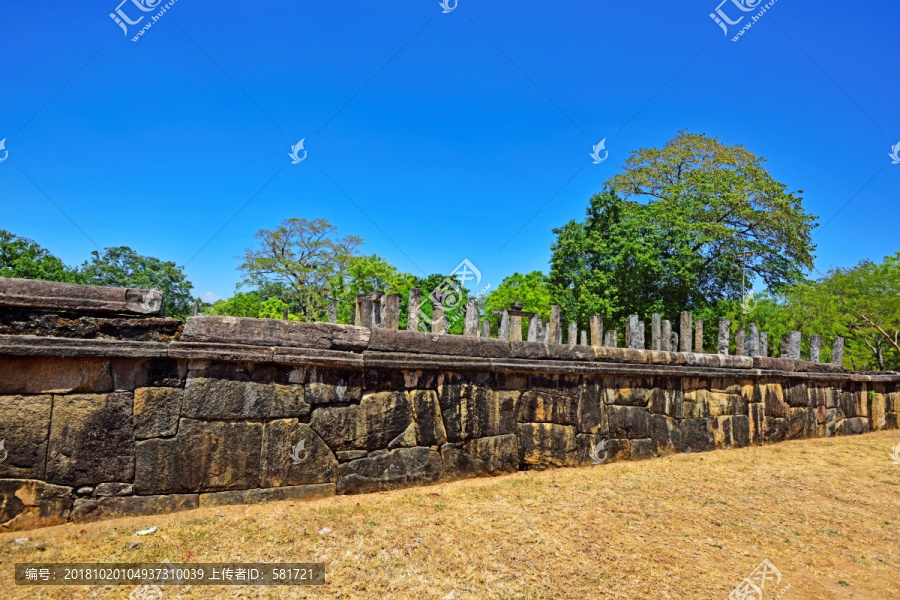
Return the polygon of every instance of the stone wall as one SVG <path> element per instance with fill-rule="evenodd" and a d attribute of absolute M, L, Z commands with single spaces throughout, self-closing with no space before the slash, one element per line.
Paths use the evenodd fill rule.
<path fill-rule="evenodd" d="M 22 333 L 0 335 L 0 505 L 0 531 L 128 515 L 161 513 L 212 505 L 369 492 L 533 469 L 592 465 L 591 453 L 607 462 L 778 442 L 787 439 L 853 434 L 899 426 L 898 374 L 862 374 L 808 361 L 747 356 L 728 356 L 502 340 L 327 324 L 195 316 L 168 341 L 136 341 L 126 336 L 65 337 Z"/>

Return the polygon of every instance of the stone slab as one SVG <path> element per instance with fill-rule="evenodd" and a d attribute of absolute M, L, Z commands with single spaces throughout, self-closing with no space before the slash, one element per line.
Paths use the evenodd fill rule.
<path fill-rule="evenodd" d="M 441 454 L 428 448 L 416 447 L 414 448 L 402 448 L 370 454 L 368 457 L 341 464 L 339 470 L 339 478 L 335 493 L 342 494 L 364 493 L 390 490 L 418 485 L 426 485 L 439 481 L 442 470 Z"/>
<path fill-rule="evenodd" d="M 335 484 L 331 483 L 303 485 L 245 490 L 240 490 L 199 494 L 199 503 L 201 507 L 241 504 L 253 504 L 277 501 L 304 500 L 322 498 L 335 495 Z"/>
<path fill-rule="evenodd" d="M 188 317 L 182 337 L 183 342 L 242 344 L 253 346 L 280 347 L 297 347 L 330 350 L 345 350 L 362 351 L 368 344 L 370 333 L 369 328 L 325 323 L 311 323 L 287 321 L 275 319 L 260 319 L 233 317 L 202 316 L 203 317 Z"/>
<path fill-rule="evenodd" d="M 0 532 L 18 531 L 61 524 L 69 519 L 73 503 L 73 488 L 54 485 L 39 481 L 20 479 L 0 479 Z"/>
<path fill-rule="evenodd" d="M 31 479 L 43 479 L 44 475 L 52 404 L 52 397 L 48 395 L 0 396 L 0 460 L 0 478 Z"/>
<path fill-rule="evenodd" d="M 108 313 L 150 315 L 160 314 L 162 310 L 163 293 L 155 290 L 119 288 L 11 278 L 0 278 L 0 306 L 94 313 Z"/>
<path fill-rule="evenodd" d="M 76 522 L 87 522 L 115 518 L 163 514 L 195 509 L 199 507 L 198 494 L 169 494 L 167 495 L 128 496 L 89 498 L 80 498 L 75 500 L 71 519 Z"/>

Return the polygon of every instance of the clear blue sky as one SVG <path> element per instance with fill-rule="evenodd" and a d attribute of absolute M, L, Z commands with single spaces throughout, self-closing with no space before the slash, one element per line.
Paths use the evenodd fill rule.
<path fill-rule="evenodd" d="M 109 16 L 119 1 L 7 2 L 0 6 L 0 134 L 10 155 L 0 166 L 0 227 L 34 239 L 71 264 L 81 263 L 95 247 L 127 245 L 142 253 L 184 264 L 197 294 L 231 295 L 238 277 L 235 256 L 254 244 L 253 233 L 290 217 L 326 218 L 345 232 L 363 236 L 366 250 L 416 274 L 448 271 L 467 258 L 496 286 L 508 273 L 547 269 L 553 227 L 582 217 L 589 197 L 622 165 L 630 150 L 663 144 L 682 128 L 742 144 L 766 159 L 773 175 L 791 188 L 804 190 L 806 208 L 824 223 L 845 208 L 815 237 L 818 270 L 875 260 L 898 249 L 900 165 L 893 165 L 887 154 L 900 141 L 899 4 L 894 0 L 848 3 L 778 1 L 735 44 L 710 18 L 718 2 L 460 2 L 445 15 L 436 0 L 395 3 L 306 0 L 301 2 L 177 1 L 136 43 L 130 39 L 156 12 L 142 13 L 128 0 L 120 9 L 132 20 L 148 14 L 127 36 Z M 605 137 L 610 158 L 597 166 L 589 156 L 591 146 Z M 304 137 L 308 157 L 294 166 L 288 156 L 292 145 Z M 742 13 L 729 0 L 721 9 L 734 20 Z"/>

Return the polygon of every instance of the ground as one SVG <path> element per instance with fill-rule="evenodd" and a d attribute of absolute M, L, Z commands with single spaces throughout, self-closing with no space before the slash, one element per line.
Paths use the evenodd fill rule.
<path fill-rule="evenodd" d="M 0 586 L 2 598 L 127 598 L 134 587 L 26 587 L 13 585 L 14 562 L 57 562 L 327 562 L 327 585 L 314 587 L 193 587 L 181 593 L 181 599 L 208 598 L 475 599 L 603 598 L 618 599 L 724 599 L 767 558 L 780 572 L 782 581 L 768 580 L 762 599 L 900 599 L 900 467 L 888 454 L 900 441 L 900 431 L 857 436 L 793 441 L 772 445 L 579 468 L 532 472 L 368 495 L 334 497 L 316 501 L 210 508 L 175 514 L 69 525 L 0 535 Z M 139 538 L 134 531 L 157 525 L 157 532 Z M 166 588 L 162 600 L 175 599 L 181 590 Z"/>

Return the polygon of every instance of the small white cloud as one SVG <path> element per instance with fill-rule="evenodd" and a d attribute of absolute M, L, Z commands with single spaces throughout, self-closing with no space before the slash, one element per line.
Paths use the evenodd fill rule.
<path fill-rule="evenodd" d="M 204 295 L 204 299 L 208 302 L 215 302 L 221 299 L 221 297 L 211 291 L 207 291 Z"/>

